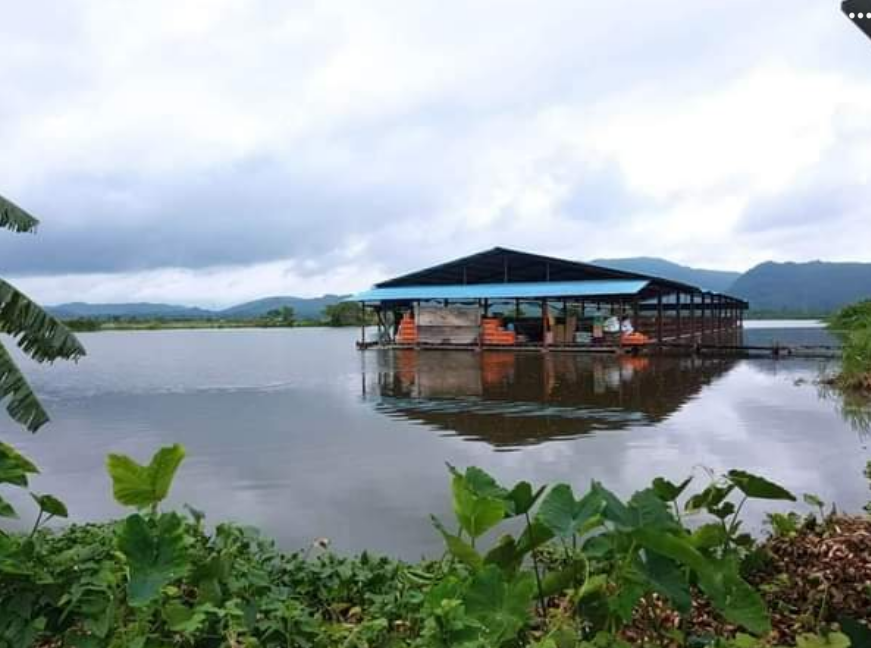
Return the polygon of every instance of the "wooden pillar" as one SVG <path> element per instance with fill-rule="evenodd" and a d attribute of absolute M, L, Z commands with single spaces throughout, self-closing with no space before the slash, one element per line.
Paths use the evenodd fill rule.
<path fill-rule="evenodd" d="M 546 348 L 548 347 L 547 333 L 548 331 L 548 303 L 546 299 L 542 301 L 542 333 L 543 337 L 542 339 L 543 347 Z"/>
<path fill-rule="evenodd" d="M 361 302 L 361 346 L 365 349 L 366 339 L 365 325 L 366 323 L 366 309 L 365 302 Z"/>
<path fill-rule="evenodd" d="M 695 337 L 697 330 L 697 326 L 695 310 L 695 293 L 689 293 L 690 302 L 689 300 L 690 309 L 689 313 L 690 319 L 690 333 L 692 338 L 696 338 Z"/>
<path fill-rule="evenodd" d="M 660 290 L 657 294 L 657 342 L 662 344 L 663 338 L 663 310 L 662 293 Z"/>
<path fill-rule="evenodd" d="M 706 332 L 707 323 L 706 312 L 706 293 L 702 292 L 701 295 L 700 316 L 701 322 L 701 333 L 703 336 Z"/>
<path fill-rule="evenodd" d="M 682 311 L 681 292 L 677 291 L 675 296 L 676 304 L 676 334 L 679 341 L 682 337 Z"/>

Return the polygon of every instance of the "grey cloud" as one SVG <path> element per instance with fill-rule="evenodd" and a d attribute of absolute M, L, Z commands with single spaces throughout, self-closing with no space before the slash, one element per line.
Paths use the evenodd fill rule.
<path fill-rule="evenodd" d="M 348 237 L 361 234 L 395 220 L 421 218 L 432 208 L 434 198 L 415 187 L 399 184 L 392 188 L 353 186 L 341 178 L 314 180 L 269 159 L 228 166 L 206 173 L 183 175 L 178 178 L 136 178 L 128 175 L 99 177 L 70 175 L 47 180 L 50 190 L 19 201 L 44 220 L 37 236 L 0 236 L 0 251 L 5 273 L 20 275 L 128 271 L 170 266 L 190 268 L 251 263 L 282 259 L 315 260 L 342 246 Z"/>

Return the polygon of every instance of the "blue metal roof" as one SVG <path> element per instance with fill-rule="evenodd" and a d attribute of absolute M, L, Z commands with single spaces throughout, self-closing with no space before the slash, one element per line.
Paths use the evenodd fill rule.
<path fill-rule="evenodd" d="M 433 285 L 374 288 L 348 297 L 344 301 L 370 302 L 381 301 L 403 301 L 448 299 L 453 300 L 476 299 L 512 299 L 516 298 L 529 299 L 552 297 L 588 297 L 618 295 L 635 295 L 648 286 L 649 280 L 591 280 L 586 281 L 542 282 L 525 282 L 482 284 Z"/>

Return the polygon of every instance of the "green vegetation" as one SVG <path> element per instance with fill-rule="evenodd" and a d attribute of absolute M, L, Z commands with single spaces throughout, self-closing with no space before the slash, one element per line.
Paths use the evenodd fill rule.
<path fill-rule="evenodd" d="M 99 317 L 81 317 L 64 320 L 64 324 L 70 329 L 77 332 L 87 332 L 121 330 L 207 329 L 250 328 L 276 328 L 328 326 L 333 327 L 360 326 L 363 320 L 359 305 L 355 303 L 344 302 L 325 306 L 322 316 L 316 319 L 299 319 L 292 307 L 284 306 L 270 310 L 258 316 L 176 318 L 123 316 Z M 375 323 L 374 315 L 369 311 L 366 318 L 367 326 Z"/>
<path fill-rule="evenodd" d="M 0 646 L 153 647 L 332 647 L 601 648 L 632 645 L 748 648 L 796 643 L 802 648 L 859 646 L 870 634 L 861 612 L 871 607 L 867 562 L 850 563 L 842 552 L 814 552 L 839 557 L 826 571 L 822 602 L 817 582 L 792 582 L 795 566 L 785 561 L 806 543 L 829 540 L 847 524 L 859 525 L 854 537 L 869 539 L 868 524 L 856 518 L 824 517 L 819 499 L 820 516 L 772 515 L 776 536 L 761 544 L 742 531 L 741 510 L 750 499 L 794 501 L 794 495 L 766 479 L 736 469 L 711 480 L 690 496 L 691 478 L 677 484 L 661 478 L 624 501 L 596 481 L 578 498 L 566 484 L 536 488 L 525 481 L 505 488 L 479 468 L 450 469 L 454 522 L 433 520 L 447 548 L 442 559 L 413 565 L 363 554 L 355 558 L 336 557 L 320 541 L 304 552 L 284 554 L 253 530 L 225 524 L 207 532 L 202 513 L 188 506 L 189 516 L 160 509 L 185 454 L 178 445 L 160 449 L 145 466 L 124 455 L 110 455 L 107 464 L 117 502 L 137 510 L 120 522 L 75 526 L 56 532 L 43 528 L 45 516 L 65 516 L 66 510 L 54 498 L 39 502 L 40 518 L 31 533 L 0 537 Z M 686 526 L 687 515 L 704 515 L 707 522 Z M 518 530 L 493 540 L 494 531 L 503 526 Z"/>
<path fill-rule="evenodd" d="M 364 322 L 362 310 L 359 304 L 355 302 L 341 302 L 336 304 L 327 306 L 324 310 L 325 320 L 328 325 L 333 327 L 354 326 L 361 326 Z M 365 324 L 370 325 L 375 325 L 375 317 L 371 310 L 366 312 Z"/>
<path fill-rule="evenodd" d="M 841 370 L 834 383 L 845 390 L 871 392 L 871 299 L 845 307 L 828 319 L 828 326 L 841 340 L 843 344 Z"/>
<path fill-rule="evenodd" d="M 322 326 L 322 322 L 310 320 L 296 320 L 290 308 L 289 317 L 279 311 L 271 311 L 262 317 L 243 319 L 212 319 L 208 318 L 186 319 L 152 319 L 116 317 L 108 318 L 80 318 L 64 321 L 65 325 L 75 332 L 147 330 L 186 329 L 225 329 L 248 328 L 285 328 L 305 326 Z"/>

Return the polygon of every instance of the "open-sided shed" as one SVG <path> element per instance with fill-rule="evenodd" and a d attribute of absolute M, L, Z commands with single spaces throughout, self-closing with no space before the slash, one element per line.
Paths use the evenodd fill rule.
<path fill-rule="evenodd" d="M 363 309 L 375 309 L 379 331 L 375 344 L 526 346 L 587 348 L 614 346 L 645 338 L 648 343 L 687 339 L 741 326 L 742 315 L 748 304 L 743 300 L 673 280 L 498 247 L 387 280 L 348 299 L 359 302 Z M 597 335 L 596 322 L 617 317 L 642 336 L 633 338 Z M 457 320 L 462 330 L 440 323 Z"/>

